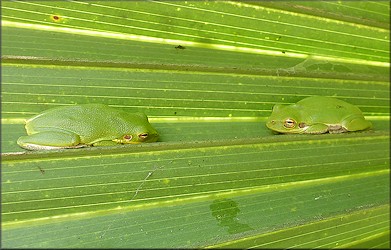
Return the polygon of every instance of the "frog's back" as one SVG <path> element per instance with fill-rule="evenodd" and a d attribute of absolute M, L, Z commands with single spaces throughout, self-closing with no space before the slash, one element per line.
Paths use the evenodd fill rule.
<path fill-rule="evenodd" d="M 82 105 L 74 105 L 65 107 L 61 107 L 48 110 L 28 120 L 26 124 L 26 129 L 28 133 L 32 133 L 54 129 L 61 129 L 73 132 L 77 134 L 86 136 L 93 135 L 101 135 L 110 131 L 116 133 L 120 130 L 124 129 L 121 123 L 125 123 L 125 121 L 119 121 L 121 118 L 121 111 L 118 111 L 102 104 L 84 104 Z M 110 130 L 106 130 L 109 126 Z"/>
<path fill-rule="evenodd" d="M 352 115 L 362 115 L 361 110 L 357 107 L 351 104 L 341 100 L 335 98 L 329 97 L 317 96 L 314 96 L 303 99 L 296 104 L 299 105 L 304 109 L 311 113 L 316 113 L 328 115 L 331 115 L 337 118 L 341 118 Z"/>

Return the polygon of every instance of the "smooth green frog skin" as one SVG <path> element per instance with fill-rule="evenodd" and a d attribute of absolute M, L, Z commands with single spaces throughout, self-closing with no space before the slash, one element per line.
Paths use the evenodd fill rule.
<path fill-rule="evenodd" d="M 142 113 L 128 113 L 100 104 L 84 104 L 50 109 L 27 120 L 25 127 L 28 135 L 20 137 L 17 142 L 20 147 L 30 150 L 46 150 L 68 148 L 76 148 L 90 146 L 125 144 L 148 142 L 155 142 L 158 138 L 158 132 L 151 126 L 146 115 Z"/>
<path fill-rule="evenodd" d="M 266 125 L 271 130 L 281 133 L 308 134 L 337 133 L 341 133 L 351 131 L 356 131 L 368 129 L 372 126 L 370 122 L 365 119 L 360 109 L 357 107 L 344 101 L 330 97 L 315 96 L 311 97 L 305 98 L 295 104 L 287 105 L 276 104 L 273 108 L 272 114 L 268 119 Z"/>

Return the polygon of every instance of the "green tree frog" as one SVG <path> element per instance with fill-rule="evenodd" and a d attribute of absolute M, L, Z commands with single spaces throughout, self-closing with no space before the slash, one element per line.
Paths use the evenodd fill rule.
<path fill-rule="evenodd" d="M 89 146 L 124 144 L 147 142 L 155 142 L 158 138 L 158 132 L 151 126 L 146 115 L 142 113 L 127 113 L 102 104 L 84 104 L 50 109 L 27 120 L 25 127 L 28 135 L 20 137 L 17 141 L 18 145 L 29 150 L 45 150 L 67 148 L 77 148 Z"/>
<path fill-rule="evenodd" d="M 368 129 L 372 126 L 370 122 L 365 119 L 360 109 L 357 107 L 344 101 L 331 97 L 313 96 L 301 100 L 295 104 L 289 105 L 276 104 L 273 108 L 272 114 L 268 119 L 266 125 L 271 130 L 281 133 L 313 134 L 332 133 L 341 133 L 351 131 L 356 131 Z"/>

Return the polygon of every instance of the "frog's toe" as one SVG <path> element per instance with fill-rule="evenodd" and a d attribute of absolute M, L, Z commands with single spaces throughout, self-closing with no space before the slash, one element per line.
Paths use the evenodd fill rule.
<path fill-rule="evenodd" d="M 344 133 L 349 131 L 344 127 L 342 125 L 336 124 L 338 125 L 329 125 L 328 133 L 329 132 L 331 134 L 340 133 Z"/>

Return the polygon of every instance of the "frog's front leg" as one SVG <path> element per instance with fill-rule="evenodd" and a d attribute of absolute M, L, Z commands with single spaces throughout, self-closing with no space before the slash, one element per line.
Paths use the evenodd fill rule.
<path fill-rule="evenodd" d="M 46 150 L 68 148 L 75 148 L 84 147 L 87 145 L 80 145 L 80 137 L 74 133 L 62 131 L 45 131 L 37 133 L 26 136 L 22 136 L 17 140 L 17 144 L 21 147 L 30 150 L 42 150 L 42 149 Z"/>
<path fill-rule="evenodd" d="M 320 123 L 316 123 L 316 124 L 309 125 L 307 129 L 305 129 L 303 133 L 310 134 L 318 134 L 327 133 L 329 129 L 329 127 L 325 124 Z M 305 124 L 300 125 L 303 126 L 305 126 Z"/>
<path fill-rule="evenodd" d="M 105 140 L 101 141 L 95 142 L 91 145 L 96 146 L 112 146 L 117 145 L 119 144 L 113 141 Z"/>

